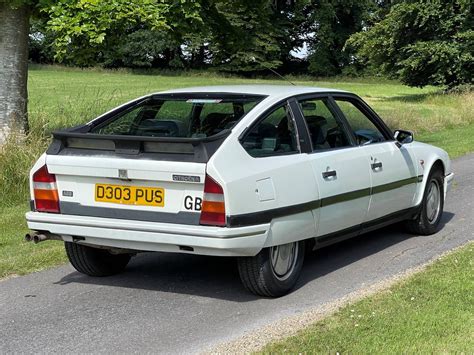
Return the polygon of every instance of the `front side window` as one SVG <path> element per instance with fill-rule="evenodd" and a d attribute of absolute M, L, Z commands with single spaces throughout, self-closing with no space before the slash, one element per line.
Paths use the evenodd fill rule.
<path fill-rule="evenodd" d="M 330 108 L 329 104 L 327 99 L 308 99 L 298 101 L 307 125 L 311 140 L 313 149 L 313 151 L 336 148 L 346 147 L 351 145 L 350 140 L 344 127 Z"/>
<path fill-rule="evenodd" d="M 299 152 L 297 141 L 297 136 L 295 126 L 288 106 L 284 105 L 276 109 L 269 114 L 261 121 L 252 128 L 244 138 L 241 143 L 244 148 L 251 156 L 256 157 L 280 155 L 295 153 Z"/>
<path fill-rule="evenodd" d="M 110 135 L 120 135 L 164 137 L 201 138 L 212 136 L 226 129 L 230 129 L 259 102 L 264 98 L 262 97 L 237 96 L 227 97 L 207 97 L 199 98 L 194 95 L 188 97 L 184 96 L 178 98 L 165 96 L 148 99 L 127 110 L 120 112 L 103 122 L 92 128 L 91 133 Z"/>
<path fill-rule="evenodd" d="M 375 143 L 382 142 L 386 140 L 381 130 L 354 104 L 350 101 L 340 99 L 336 99 L 337 104 L 343 113 L 350 126 L 351 127 L 359 145 L 365 145 Z"/>

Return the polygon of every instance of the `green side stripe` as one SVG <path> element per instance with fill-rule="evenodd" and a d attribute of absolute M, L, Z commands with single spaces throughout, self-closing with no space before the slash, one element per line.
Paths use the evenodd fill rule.
<path fill-rule="evenodd" d="M 369 188 L 358 190 L 348 192 L 324 198 L 320 200 L 320 207 L 323 207 L 338 203 L 344 202 L 368 196 L 379 193 L 381 193 L 396 189 L 410 184 L 421 182 L 423 179 L 423 175 L 420 175 L 397 181 Z"/>
<path fill-rule="evenodd" d="M 399 188 L 410 184 L 417 183 L 418 181 L 418 177 L 417 176 L 393 182 L 386 184 L 376 186 L 372 188 L 372 194 L 375 194 L 384 192 Z"/>
<path fill-rule="evenodd" d="M 334 204 L 364 197 L 369 196 L 370 194 L 371 189 L 369 188 L 365 188 L 367 189 L 364 189 L 353 191 L 324 198 L 321 201 L 321 206 L 319 207 L 323 207 Z"/>

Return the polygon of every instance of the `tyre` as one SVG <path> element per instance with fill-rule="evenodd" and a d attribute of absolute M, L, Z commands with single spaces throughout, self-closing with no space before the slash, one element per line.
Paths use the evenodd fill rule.
<path fill-rule="evenodd" d="M 422 201 L 420 213 L 412 220 L 406 221 L 406 226 L 410 233 L 421 235 L 430 235 L 435 233 L 441 229 L 440 222 L 442 217 L 444 205 L 444 183 L 442 171 L 435 168 L 429 174 Z"/>
<path fill-rule="evenodd" d="M 246 289 L 255 294 L 260 296 L 271 297 L 278 297 L 287 294 L 295 285 L 299 277 L 303 264 L 305 252 L 305 241 L 300 241 L 267 248 L 265 248 L 253 257 L 242 257 L 238 259 L 238 269 L 241 280 Z"/>
<path fill-rule="evenodd" d="M 130 254 L 111 254 L 108 250 L 95 248 L 75 243 L 65 242 L 65 248 L 69 261 L 76 270 L 86 275 L 99 277 L 102 276 L 110 276 L 118 273 L 124 270 L 130 260 L 131 256 Z"/>

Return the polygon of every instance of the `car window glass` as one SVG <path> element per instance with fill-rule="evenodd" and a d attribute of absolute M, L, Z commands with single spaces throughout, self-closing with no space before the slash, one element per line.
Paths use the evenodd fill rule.
<path fill-rule="evenodd" d="M 164 137 L 202 138 L 217 134 L 223 130 L 232 128 L 239 120 L 259 102 L 261 98 L 238 97 L 226 98 L 185 98 L 179 99 L 152 99 L 145 101 L 130 109 L 118 113 L 103 123 L 91 129 L 92 133 L 111 135 L 126 135 L 141 136 Z"/>
<path fill-rule="evenodd" d="M 386 140 L 380 129 L 376 125 L 355 105 L 352 102 L 344 100 L 335 100 L 346 118 L 356 137 L 358 144 L 363 145 L 375 143 L 382 142 Z"/>
<path fill-rule="evenodd" d="M 281 106 L 272 112 L 250 130 L 243 140 L 242 145 L 251 156 L 256 157 L 289 154 L 298 152 L 296 133 L 294 123 L 287 106 Z"/>
<path fill-rule="evenodd" d="M 327 99 L 310 99 L 308 100 L 300 100 L 299 104 L 305 118 L 314 151 L 325 149 L 337 148 L 351 146 L 350 141 L 342 123 L 339 121 L 329 108 Z"/>
<path fill-rule="evenodd" d="M 135 120 L 142 108 L 138 108 L 134 109 L 122 113 L 118 119 L 114 120 L 108 124 L 98 129 L 91 131 L 94 133 L 110 135 L 128 135 L 132 126 L 134 125 Z"/>

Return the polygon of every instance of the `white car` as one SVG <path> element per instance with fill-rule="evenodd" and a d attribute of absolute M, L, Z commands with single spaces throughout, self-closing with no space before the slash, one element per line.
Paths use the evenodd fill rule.
<path fill-rule="evenodd" d="M 297 86 L 254 85 L 189 88 L 151 94 L 127 103 L 82 126 L 53 133 L 53 143 L 31 169 L 31 211 L 26 214 L 28 227 L 33 231 L 25 237 L 36 242 L 48 239 L 63 240 L 69 260 L 78 271 L 91 276 L 106 276 L 121 272 L 136 252 L 152 251 L 238 257 L 238 267 L 241 279 L 246 288 L 255 294 L 274 297 L 283 295 L 293 289 L 301 270 L 306 248 L 319 248 L 398 221 L 403 221 L 413 233 L 426 235 L 438 232 L 446 193 L 453 179 L 448 153 L 441 149 L 413 141 L 412 133 L 400 130 L 392 132 L 369 106 L 353 93 L 331 89 Z"/>

